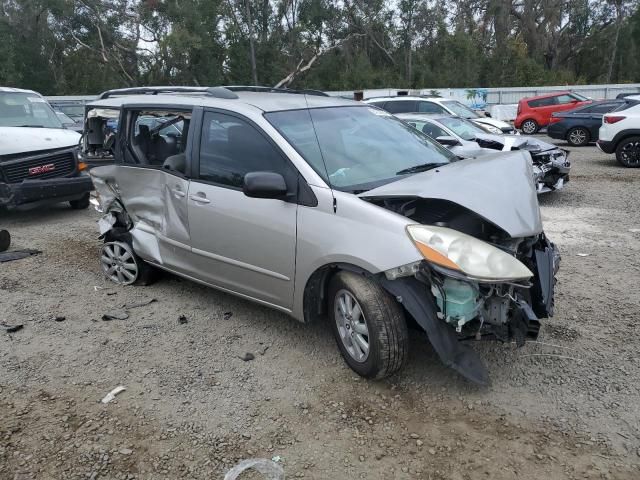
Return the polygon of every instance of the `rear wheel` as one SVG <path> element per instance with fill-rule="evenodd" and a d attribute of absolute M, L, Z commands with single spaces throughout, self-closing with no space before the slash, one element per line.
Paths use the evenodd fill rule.
<path fill-rule="evenodd" d="M 530 135 L 534 134 L 539 130 L 539 126 L 536 121 L 535 121 L 531 119 L 526 119 L 521 125 L 521 129 L 524 134 Z"/>
<path fill-rule="evenodd" d="M 569 130 L 566 138 L 569 144 L 573 146 L 583 146 L 588 144 L 590 140 L 590 135 L 588 130 L 582 127 L 576 127 Z"/>
<path fill-rule="evenodd" d="M 331 280 L 329 290 L 329 300 L 330 320 L 339 349 L 347 364 L 357 373 L 366 378 L 384 378 L 398 371 L 405 363 L 408 353 L 408 333 L 403 311 L 396 301 L 376 283 L 360 275 L 351 272 L 343 271 L 336 274 Z"/>
<path fill-rule="evenodd" d="M 640 136 L 633 136 L 635 137 L 630 137 L 623 140 L 619 143 L 616 149 L 616 158 L 619 163 L 628 168 L 636 168 L 640 167 Z"/>

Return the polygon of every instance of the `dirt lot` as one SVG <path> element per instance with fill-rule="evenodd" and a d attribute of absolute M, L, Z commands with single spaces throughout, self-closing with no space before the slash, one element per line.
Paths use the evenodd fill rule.
<path fill-rule="evenodd" d="M 302 325 L 278 313 L 168 275 L 151 287 L 116 287 L 101 276 L 97 262 L 96 213 L 59 207 L 1 217 L 0 225 L 11 230 L 16 248 L 38 248 L 42 255 L 0 265 L 0 322 L 25 324 L 23 330 L 10 334 L 0 331 L 0 479 L 219 479 L 242 458 L 278 456 L 288 478 L 337 479 L 621 479 L 640 479 L 640 256 L 640 170 L 623 169 L 610 157 L 591 147 L 573 150 L 573 179 L 564 190 L 541 198 L 546 231 L 563 252 L 555 317 L 544 324 L 539 341 L 521 348 L 487 342 L 475 345 L 489 366 L 493 384 L 487 388 L 473 386 L 440 364 L 423 333 L 413 332 L 409 365 L 399 376 L 378 383 L 361 380 L 344 365 L 327 325 Z M 157 302 L 131 309 L 127 320 L 101 321 L 103 312 L 153 298 Z M 106 406 L 98 401 L 118 384 L 128 389 Z M 256 356 L 252 362 L 238 358 L 248 351 Z"/>

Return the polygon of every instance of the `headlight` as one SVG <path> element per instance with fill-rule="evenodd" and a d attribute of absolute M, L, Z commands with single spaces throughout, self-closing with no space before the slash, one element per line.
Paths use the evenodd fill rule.
<path fill-rule="evenodd" d="M 503 134 L 502 130 L 497 127 L 491 125 L 485 124 L 482 125 L 486 128 L 485 129 L 492 133 L 497 134 Z"/>
<path fill-rule="evenodd" d="M 478 281 L 511 281 L 528 279 L 533 276 L 532 272 L 516 258 L 497 248 L 473 237 L 449 228 L 424 225 L 408 225 L 407 230 L 409 236 L 425 259 L 433 264 L 462 273 Z"/>

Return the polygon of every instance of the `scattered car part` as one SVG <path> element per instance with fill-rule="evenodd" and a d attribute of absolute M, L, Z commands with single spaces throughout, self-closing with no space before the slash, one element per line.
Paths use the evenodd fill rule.
<path fill-rule="evenodd" d="M 116 396 L 125 391 L 127 389 L 123 386 L 121 385 L 116 387 L 101 399 L 101 403 L 106 404 L 107 404 L 114 400 Z"/>
<path fill-rule="evenodd" d="M 273 456 L 277 460 L 259 459 L 248 459 L 242 461 L 228 471 L 225 475 L 224 480 L 237 480 L 244 471 L 254 470 L 261 474 L 262 477 L 266 480 L 284 480 L 285 476 L 283 468 L 275 462 L 280 460 L 280 456 Z"/>
<path fill-rule="evenodd" d="M 148 264 L 284 312 L 305 323 L 329 315 L 339 348 L 350 367 L 363 376 L 378 378 L 395 373 L 407 359 L 407 332 L 405 320 L 408 315 L 424 329 L 443 362 L 473 381 L 487 383 L 486 369 L 476 354 L 459 339 L 489 338 L 521 344 L 537 335 L 541 319 L 553 315 L 555 273 L 560 260 L 556 249 L 543 232 L 530 155 L 526 150 L 493 152 L 480 159 L 462 159 L 383 110 L 365 104 L 327 97 L 237 91 L 230 95 L 151 95 L 129 97 L 121 106 L 120 120 L 133 128 L 119 129 L 116 144 L 129 147 L 115 149 L 115 164 L 91 169 L 100 210 L 110 218 L 101 223 L 101 236 L 107 245 L 117 241 L 129 246 L 140 270 Z M 181 116 L 187 137 L 177 152 L 149 142 L 145 128 L 135 129 L 138 120 L 152 116 L 163 118 Z"/>
<path fill-rule="evenodd" d="M 40 254 L 42 252 L 38 250 L 32 249 L 23 249 L 21 250 L 6 251 L 0 253 L 0 263 L 4 263 L 7 262 L 21 259 Z"/>
<path fill-rule="evenodd" d="M 126 311 L 122 310 L 113 310 L 115 311 L 110 311 L 105 313 L 101 317 L 103 321 L 120 320 L 125 320 L 129 318 L 129 314 Z"/>
<path fill-rule="evenodd" d="M 9 325 L 2 323 L 0 323 L 0 327 L 1 327 L 8 333 L 14 333 L 24 328 L 24 325 L 22 324 Z"/>
<path fill-rule="evenodd" d="M 11 244 L 11 238 L 10 233 L 6 230 L 0 230 L 0 252 L 4 252 L 4 251 L 8 250 Z"/>

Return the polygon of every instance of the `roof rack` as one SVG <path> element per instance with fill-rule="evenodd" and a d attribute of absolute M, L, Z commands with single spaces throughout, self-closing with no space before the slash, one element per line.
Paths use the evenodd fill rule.
<path fill-rule="evenodd" d="M 232 86 L 224 86 L 224 88 L 233 92 L 257 92 L 280 93 L 301 94 L 321 96 L 330 96 L 324 92 L 319 90 L 309 89 L 305 89 L 299 90 L 284 88 L 280 88 L 264 86 L 246 86 L 234 85 Z"/>
<path fill-rule="evenodd" d="M 153 86 L 151 87 L 139 87 L 116 89 L 109 90 L 102 93 L 98 96 L 98 100 L 106 99 L 114 96 L 131 95 L 155 95 L 165 93 L 197 93 L 206 94 L 210 87 L 195 87 L 173 86 Z"/>
<path fill-rule="evenodd" d="M 282 93 L 302 94 L 322 96 L 329 96 L 322 91 L 309 89 L 299 90 L 261 86 L 228 86 L 206 87 L 166 86 L 153 86 L 149 87 L 137 87 L 107 90 L 98 96 L 98 100 L 106 99 L 114 96 L 135 95 L 155 95 L 168 93 L 169 94 L 196 93 L 226 99 L 237 99 L 238 97 L 234 92 L 259 92 Z"/>

